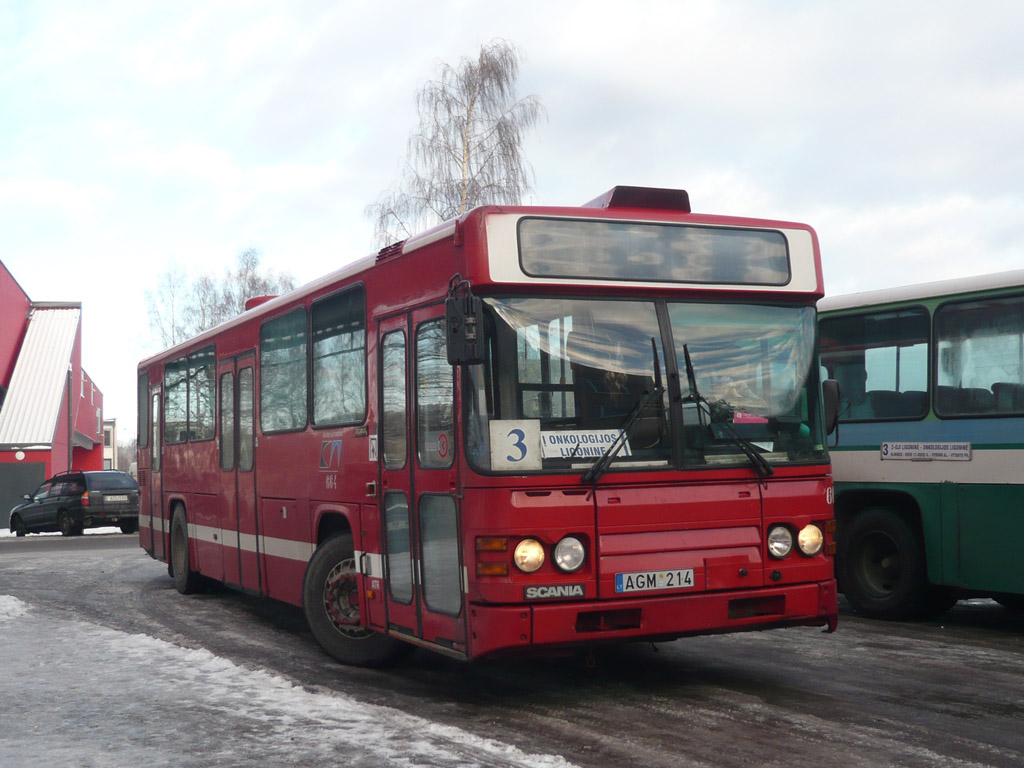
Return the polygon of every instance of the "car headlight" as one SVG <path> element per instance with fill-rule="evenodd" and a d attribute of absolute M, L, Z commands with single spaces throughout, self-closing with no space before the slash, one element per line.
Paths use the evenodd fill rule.
<path fill-rule="evenodd" d="M 813 556 L 820 552 L 824 544 L 824 537 L 820 528 L 813 524 L 810 524 L 801 529 L 798 535 L 798 546 L 801 552 L 807 556 Z"/>
<path fill-rule="evenodd" d="M 767 540 L 768 553 L 773 557 L 777 559 L 782 559 L 789 555 L 793 546 L 793 536 L 790 530 L 786 526 L 778 525 L 771 528 L 768 533 Z"/>
<path fill-rule="evenodd" d="M 554 549 L 553 556 L 554 564 L 563 571 L 569 573 L 577 571 L 583 564 L 585 560 L 585 548 L 580 540 L 572 536 L 567 536 L 558 542 Z"/>
<path fill-rule="evenodd" d="M 513 557 L 516 567 L 520 570 L 526 573 L 531 573 L 537 571 L 543 564 L 545 559 L 543 546 L 536 539 L 524 539 L 518 543 L 514 551 Z"/>

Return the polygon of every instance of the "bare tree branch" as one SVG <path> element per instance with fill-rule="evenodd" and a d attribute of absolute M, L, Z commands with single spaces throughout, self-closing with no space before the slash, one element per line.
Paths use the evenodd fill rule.
<path fill-rule="evenodd" d="M 436 223 L 459 216 L 475 206 L 487 204 L 518 204 L 531 188 L 531 172 L 522 152 L 524 138 L 544 114 L 540 100 L 533 95 L 516 100 L 520 51 L 505 40 L 495 40 L 481 47 L 477 60 L 463 58 L 456 69 L 444 63 L 438 80 L 427 83 L 416 96 L 420 124 L 408 141 L 408 162 L 400 180 L 365 211 L 375 221 L 375 236 L 378 246 L 386 245 Z"/>
<path fill-rule="evenodd" d="M 283 293 L 295 287 L 295 279 L 288 273 L 260 272 L 261 255 L 257 249 L 248 249 L 237 255 L 235 270 L 225 269 L 222 276 L 218 278 L 211 272 L 204 273 L 190 283 L 182 269 L 173 263 L 158 279 L 156 290 L 146 292 L 151 327 L 165 347 L 172 346 L 243 313 L 246 300 L 259 296 Z"/>

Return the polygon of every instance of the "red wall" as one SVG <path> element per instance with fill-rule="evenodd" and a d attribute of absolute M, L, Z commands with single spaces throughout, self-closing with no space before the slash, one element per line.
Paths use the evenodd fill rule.
<path fill-rule="evenodd" d="M 2 262 L 0 262 L 0 386 L 8 388 L 13 371 L 15 360 L 27 327 L 26 321 L 30 303 L 29 299 Z"/>

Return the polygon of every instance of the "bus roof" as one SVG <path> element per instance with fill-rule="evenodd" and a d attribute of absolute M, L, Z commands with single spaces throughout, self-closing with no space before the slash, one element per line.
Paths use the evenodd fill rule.
<path fill-rule="evenodd" d="M 836 296 L 827 296 L 820 300 L 817 305 L 819 312 L 827 312 L 935 298 L 1009 287 L 1024 286 L 1024 269 L 916 284 Z"/>
<path fill-rule="evenodd" d="M 775 230 L 784 234 L 790 243 L 795 239 L 798 263 L 791 264 L 792 271 L 786 284 L 729 282 L 713 283 L 694 281 L 687 286 L 692 290 L 771 291 L 809 296 L 823 293 L 820 259 L 817 254 L 817 236 L 809 225 L 785 221 L 692 213 L 688 193 L 683 190 L 619 186 L 580 206 L 481 206 L 362 258 L 280 296 L 264 297 L 246 307 L 245 312 L 195 336 L 177 343 L 141 361 L 138 367 L 143 368 L 162 358 L 169 359 L 216 337 L 222 332 L 252 320 L 271 315 L 297 300 L 320 292 L 341 281 L 368 272 L 378 265 L 409 254 L 446 239 L 461 240 L 460 231 L 472 218 L 502 220 L 512 228 L 522 217 L 582 219 L 684 224 L 733 230 L 752 228 Z M 609 279 L 526 275 L 521 268 L 502 270 L 491 261 L 486 280 L 491 283 L 524 285 L 535 284 L 606 288 L 616 282 Z M 621 281 L 635 288 L 660 290 L 670 282 L 633 280 Z M 518 265 L 519 259 L 517 246 L 504 254 Z M 487 244 L 493 255 L 493 245 Z"/>

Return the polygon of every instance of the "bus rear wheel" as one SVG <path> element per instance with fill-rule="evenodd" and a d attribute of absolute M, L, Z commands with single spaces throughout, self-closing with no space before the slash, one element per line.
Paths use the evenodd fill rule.
<path fill-rule="evenodd" d="M 937 607 L 927 580 L 923 547 L 917 532 L 899 515 L 886 507 L 871 507 L 856 513 L 840 532 L 838 558 L 839 579 L 847 599 L 856 612 L 869 617 L 888 619 L 906 619 L 919 618 L 933 613 Z"/>
<path fill-rule="evenodd" d="M 412 650 L 408 644 L 365 628 L 361 623 L 357 577 L 351 536 L 347 534 L 334 534 L 317 547 L 308 565 L 303 586 L 303 609 L 309 626 L 316 640 L 327 653 L 342 663 L 353 666 L 380 667 L 391 663 Z"/>
<path fill-rule="evenodd" d="M 183 508 L 179 506 L 174 509 L 172 517 L 170 543 L 169 571 L 174 580 L 176 589 L 182 594 L 189 594 L 200 591 L 203 586 L 203 577 L 191 568 L 188 538 L 187 519 Z"/>

